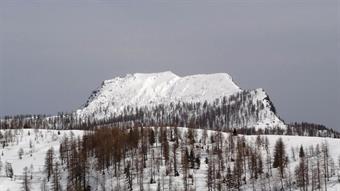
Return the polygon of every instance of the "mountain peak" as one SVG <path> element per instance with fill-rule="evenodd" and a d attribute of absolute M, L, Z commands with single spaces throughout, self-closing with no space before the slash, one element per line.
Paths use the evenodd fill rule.
<path fill-rule="evenodd" d="M 261 88 L 251 91 L 243 90 L 234 83 L 230 75 L 226 73 L 200 74 L 190 75 L 181 77 L 169 71 L 157 73 L 141 73 L 129 74 L 124 77 L 117 77 L 110 80 L 105 80 L 101 87 L 93 92 L 84 107 L 76 111 L 77 117 L 93 117 L 96 119 L 107 119 L 114 115 L 121 115 L 127 107 L 150 107 L 160 105 L 170 105 L 170 103 L 176 103 L 180 102 L 187 103 L 203 103 L 206 101 L 211 104 L 217 99 L 225 97 L 233 98 L 230 104 L 235 104 L 238 100 L 241 104 L 230 109 L 240 109 L 236 113 L 242 112 L 242 108 L 251 105 L 261 108 L 257 114 L 258 119 L 254 119 L 249 125 L 253 125 L 257 127 L 263 128 L 271 125 L 284 127 L 284 123 L 275 115 L 275 109 L 265 91 Z"/>
<path fill-rule="evenodd" d="M 150 73 L 138 73 L 128 74 L 124 77 L 127 78 L 147 78 L 152 77 L 156 78 L 163 77 L 180 77 L 178 76 L 172 72 L 170 71 L 164 71 L 166 72 Z"/>
<path fill-rule="evenodd" d="M 171 71 L 163 71 L 165 72 L 149 73 L 138 73 L 128 74 L 124 77 L 127 78 L 151 78 L 149 77 L 158 78 L 164 77 L 183 78 L 198 78 L 221 79 L 225 80 L 227 79 L 232 81 L 232 77 L 229 74 L 225 73 L 220 73 L 202 74 L 196 74 L 192 75 L 180 76 Z M 110 81 L 109 79 L 108 81 Z"/>
<path fill-rule="evenodd" d="M 177 76 L 177 75 L 170 71 L 163 71 L 165 72 L 151 73 L 139 73 L 129 74 L 127 75 L 140 76 L 149 76 L 147 77 L 154 76 Z"/>
<path fill-rule="evenodd" d="M 164 71 L 166 72 L 154 73 L 142 73 L 128 74 L 124 77 L 117 77 L 109 80 L 105 80 L 100 88 L 94 91 L 83 108 L 77 111 L 78 114 L 83 115 L 91 115 L 103 109 L 110 112 L 104 115 L 109 115 L 113 113 L 119 112 L 126 106 L 138 107 L 145 106 L 152 104 L 166 104 L 172 102 L 196 102 L 213 101 L 218 98 L 231 95 L 242 90 L 233 82 L 231 77 L 226 73 L 202 74 L 190 75 L 181 77 L 170 71 Z"/>

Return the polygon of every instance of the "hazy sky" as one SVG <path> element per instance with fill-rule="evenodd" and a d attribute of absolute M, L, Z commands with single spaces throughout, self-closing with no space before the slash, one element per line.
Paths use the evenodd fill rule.
<path fill-rule="evenodd" d="M 277 109 L 280 116 L 286 121 L 306 121 L 320 123 L 340 130 L 340 89 L 339 44 L 340 18 L 339 3 L 335 0 L 184 0 L 155 0 L 151 1 L 107 0 L 98 1 L 92 0 L 0 0 L 0 115 L 24 113 L 44 113 L 53 114 L 59 111 L 70 111 L 82 105 L 92 90 L 99 86 L 103 80 L 136 72 L 157 72 L 169 70 L 180 75 L 221 72 L 229 73 L 240 87 L 244 89 L 264 88 L 269 94 Z"/>

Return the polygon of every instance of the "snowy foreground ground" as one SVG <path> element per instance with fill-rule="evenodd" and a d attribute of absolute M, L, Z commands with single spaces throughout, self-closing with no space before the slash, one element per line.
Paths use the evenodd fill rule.
<path fill-rule="evenodd" d="M 32 182 L 32 190 L 41 190 L 41 183 L 46 176 L 44 172 L 44 164 L 46 152 L 49 148 L 53 147 L 57 156 L 58 156 L 59 144 L 63 137 L 64 136 L 71 136 L 78 137 L 83 135 L 83 131 L 75 130 L 66 130 L 62 131 L 52 130 L 38 130 L 27 129 L 21 130 L 14 131 L 18 136 L 17 140 L 13 142 L 8 146 L 4 148 L 1 145 L 0 152 L 0 176 L 0 191 L 17 191 L 22 190 L 23 174 L 23 170 L 26 166 L 32 173 L 28 174 L 33 177 Z M 295 149 L 302 145 L 306 148 L 312 145 L 320 144 L 327 142 L 329 146 L 330 155 L 336 162 L 340 154 L 340 139 L 309 137 L 287 136 L 268 135 L 271 150 L 279 136 L 280 138 L 281 136 L 286 146 L 286 151 L 292 158 L 291 149 Z M 206 190 L 206 165 L 202 165 L 202 168 L 195 172 L 197 181 L 197 190 Z M 5 172 L 4 167 L 6 162 L 11 163 L 14 171 L 14 177 L 11 179 L 5 176 Z M 334 178 L 329 183 L 327 191 L 340 191 L 340 183 Z M 18 151 L 22 148 L 24 152 L 22 159 L 19 159 Z M 246 136 L 246 139 L 255 141 L 256 136 Z M 294 162 L 290 168 L 294 169 L 295 165 L 299 162 Z M 175 181 L 181 181 L 181 178 L 173 180 L 175 185 Z M 150 190 L 157 190 L 154 185 Z M 253 190 L 250 188 L 245 188 L 245 190 Z"/>

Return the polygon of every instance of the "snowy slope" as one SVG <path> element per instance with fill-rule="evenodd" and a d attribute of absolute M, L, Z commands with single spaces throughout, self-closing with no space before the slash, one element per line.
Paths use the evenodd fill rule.
<path fill-rule="evenodd" d="M 6 130 L 11 132 L 14 136 L 14 141 L 4 148 L 1 145 L 0 154 L 0 166 L 3 166 L 0 169 L 0 191 L 17 191 L 22 190 L 23 174 L 23 170 L 26 166 L 30 171 L 29 176 L 32 174 L 33 179 L 31 180 L 32 184 L 32 190 L 41 190 L 40 187 L 43 180 L 46 176 L 44 173 L 44 165 L 45 161 L 46 153 L 48 149 L 53 148 L 57 159 L 59 155 L 59 147 L 60 143 L 65 136 L 81 137 L 85 131 L 73 130 L 58 131 L 56 130 L 48 130 L 28 129 L 22 130 Z M 5 164 L 6 162 L 10 163 L 13 168 L 14 175 L 13 180 L 5 176 Z M 24 152 L 22 159 L 18 158 L 18 150 L 22 148 Z M 5 130 L 1 130 L 0 132 L 4 134 Z"/>
<path fill-rule="evenodd" d="M 207 74 L 203 74 L 181 77 L 171 72 L 163 72 L 161 73 L 153 73 L 145 74 L 139 73 L 133 74 L 129 74 L 124 77 L 119 77 L 109 80 L 104 81 L 101 87 L 94 91 L 84 106 L 75 112 L 77 116 L 82 118 L 91 116 L 97 119 L 102 119 L 107 118 L 115 114 L 120 114 L 126 106 L 134 107 L 149 106 L 160 104 L 165 104 L 181 102 L 199 102 L 203 103 L 205 101 L 212 102 L 218 98 L 227 97 L 244 91 L 235 84 L 230 76 L 225 73 Z M 265 107 L 261 113 L 261 121 L 255 121 L 252 125 L 262 128 L 269 126 L 274 126 L 285 127 L 284 123 L 275 115 L 270 106 L 270 101 L 266 99 L 268 97 L 263 89 L 257 89 L 253 91 L 250 99 L 263 102 Z"/>
<path fill-rule="evenodd" d="M 43 165 L 47 150 L 51 147 L 53 147 L 56 155 L 54 159 L 59 160 L 59 145 L 64 136 L 72 136 L 76 138 L 83 135 L 84 131 L 66 130 L 61 132 L 59 136 L 57 130 L 40 130 L 25 129 L 25 130 L 13 131 L 16 135 L 15 141 L 5 148 L 0 147 L 0 153 L 4 153 L 0 157 L 3 167 L 0 171 L 0 191 L 12 191 L 21 190 L 23 179 L 23 169 L 26 165 L 29 169 L 32 165 L 32 173 L 33 177 L 31 186 L 33 191 L 41 190 L 40 188 L 42 181 L 46 176 Z M 312 146 L 320 145 L 323 143 L 327 143 L 329 147 L 329 154 L 332 159 L 335 160 L 340 156 L 340 149 L 337 148 L 340 144 L 340 139 L 313 137 L 283 136 L 273 135 L 263 135 L 263 137 L 267 137 L 269 141 L 269 148 L 273 154 L 275 142 L 281 137 L 286 147 L 286 151 L 289 156 L 289 161 L 293 162 L 289 166 L 289 170 L 294 172 L 295 167 L 298 163 L 298 160 L 294 161 L 291 150 L 294 149 L 298 154 L 298 149 L 302 144 L 306 149 Z M 196 190 L 207 190 L 206 178 L 207 170 L 207 165 L 202 162 L 201 169 L 195 170 L 194 174 L 196 182 L 195 184 Z M 340 191 L 340 184 L 334 176 L 328 183 L 328 191 Z M 11 163 L 14 170 L 14 178 L 12 179 L 5 176 L 4 167 L 5 162 Z M 105 176 L 106 183 L 106 189 L 111 190 L 112 185 L 116 185 L 116 179 L 112 179 L 110 175 Z M 177 177 L 173 177 L 173 188 L 178 187 L 178 190 L 181 190 L 182 184 L 182 176 Z M 246 140 L 248 140 L 250 144 L 255 145 L 256 136 L 245 136 Z M 145 188 L 151 187 L 149 190 L 157 190 L 157 184 L 149 185 L 147 179 L 145 183 Z M 23 160 L 18 158 L 18 151 L 22 147 L 24 150 Z M 65 188 L 67 176 L 63 173 L 62 187 Z M 244 185 L 243 190 L 245 191 L 252 190 L 250 183 L 248 185 Z M 197 130 L 198 140 L 202 136 L 203 132 L 202 130 Z M 201 157 L 203 159 L 208 156 L 204 148 Z M 188 130 L 185 128 L 179 128 L 182 135 Z M 215 130 L 206 132 L 210 135 L 215 134 Z M 226 140 L 228 136 L 227 133 L 221 133 Z M 160 152 L 160 147 L 155 148 L 155 153 Z M 121 179 L 121 185 L 123 186 L 125 182 L 125 179 Z M 136 182 L 134 184 L 135 190 L 138 190 L 138 186 Z M 204 147 L 211 147 L 210 142 Z M 339 164 L 336 164 L 336 168 L 340 170 Z M 29 142 L 32 142 L 32 148 L 29 147 Z M 145 169 L 145 173 L 149 173 L 149 169 Z M 104 190 L 99 188 L 93 190 Z M 50 183 L 46 184 L 51 188 Z M 164 166 L 160 169 L 164 171 Z M 167 177 L 165 183 L 168 184 Z"/>

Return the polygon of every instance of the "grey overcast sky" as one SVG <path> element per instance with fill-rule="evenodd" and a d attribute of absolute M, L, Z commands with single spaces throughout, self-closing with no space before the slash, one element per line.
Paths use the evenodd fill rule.
<path fill-rule="evenodd" d="M 24 113 L 42 113 L 53 114 L 59 111 L 72 111 L 83 104 L 92 90 L 99 86 L 103 80 L 136 72 L 157 72 L 170 70 L 179 75 L 222 72 L 229 73 L 240 87 L 244 89 L 264 88 L 268 92 L 280 115 L 286 122 L 305 121 L 320 123 L 340 130 L 340 84 L 339 49 L 340 13 L 338 0 L 168 0 L 138 0 L 134 1 L 126 0 L 0 0 L 0 116 Z"/>

